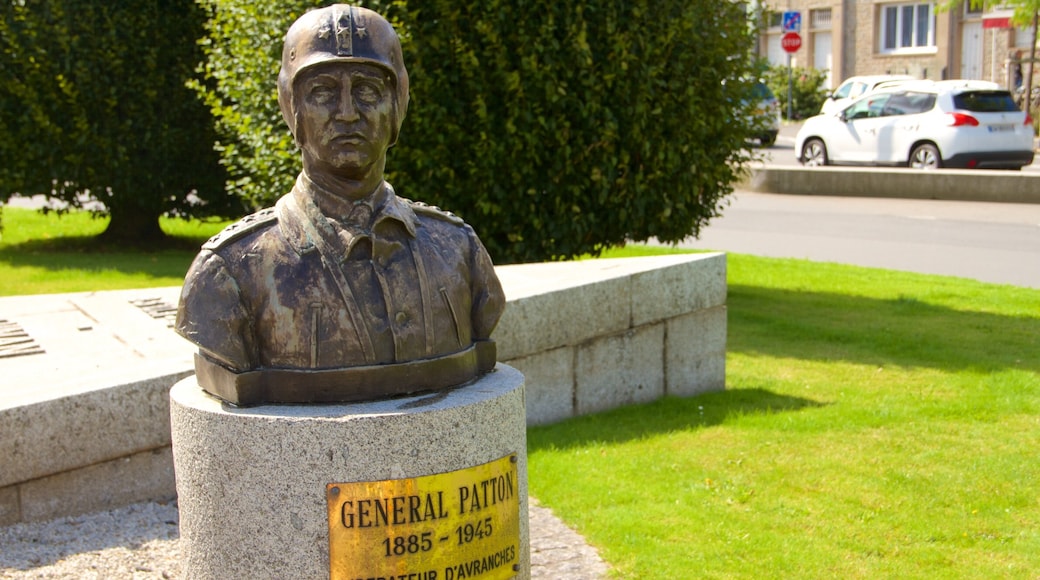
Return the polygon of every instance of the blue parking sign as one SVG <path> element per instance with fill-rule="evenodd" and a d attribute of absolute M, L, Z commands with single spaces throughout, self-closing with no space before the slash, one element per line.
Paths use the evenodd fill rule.
<path fill-rule="evenodd" d="M 799 11 L 786 11 L 783 14 L 782 25 L 783 32 L 800 32 L 801 24 L 801 16 Z"/>

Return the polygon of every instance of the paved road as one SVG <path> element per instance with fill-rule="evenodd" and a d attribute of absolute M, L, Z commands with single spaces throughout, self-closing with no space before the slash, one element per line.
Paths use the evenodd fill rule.
<path fill-rule="evenodd" d="M 1040 288 L 1040 204 L 1018 204 L 784 195 L 738 191 L 731 198 L 731 206 L 701 232 L 700 238 L 683 241 L 682 247 L 718 250 L 774 257 L 789 257 L 977 279 L 983 281 Z"/>

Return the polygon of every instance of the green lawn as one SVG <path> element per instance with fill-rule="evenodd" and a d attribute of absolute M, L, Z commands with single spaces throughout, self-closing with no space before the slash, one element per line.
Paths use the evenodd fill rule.
<path fill-rule="evenodd" d="M 669 399 L 529 430 L 530 492 L 594 544 L 620 577 L 636 579 L 717 578 L 1038 578 L 1040 560 L 1040 290 L 865 268 L 730 254 L 729 261 L 727 391 L 686 399 Z M 36 213 L 5 209 L 0 254 L 2 295 L 179 284 L 197 246 L 221 224 L 164 223 L 185 239 L 185 250 L 142 254 L 127 250 L 94 251 L 83 237 L 104 227 L 80 215 L 36 222 Z M 658 252 L 637 246 L 624 249 L 624 256 Z"/>
<path fill-rule="evenodd" d="M 669 399 L 529 431 L 530 492 L 588 538 L 623 578 L 1037 578 L 1040 560 L 1040 291 L 947 278 L 844 266 L 729 255 L 727 391 L 688 399 Z"/>
<path fill-rule="evenodd" d="M 118 247 L 99 247 L 92 238 L 104 230 L 107 224 L 107 218 L 93 218 L 88 212 L 75 212 L 60 216 L 19 208 L 4 207 L 2 215 L 3 228 L 0 239 L 0 296 L 170 286 L 181 284 L 188 267 L 203 242 L 222 228 L 227 222 L 208 223 L 162 218 L 160 227 L 175 240 L 171 249 L 156 251 L 140 251 L 134 248 Z"/>

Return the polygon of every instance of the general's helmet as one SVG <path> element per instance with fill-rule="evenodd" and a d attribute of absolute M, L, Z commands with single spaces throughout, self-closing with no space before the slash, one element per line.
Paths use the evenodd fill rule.
<path fill-rule="evenodd" d="M 301 71 L 314 66 L 332 62 L 373 64 L 389 72 L 395 85 L 395 104 L 391 144 L 395 143 L 408 106 L 409 96 L 409 79 L 403 60 L 399 38 L 390 23 L 377 13 L 365 8 L 341 4 L 337 4 L 307 12 L 294 22 L 286 34 L 278 82 L 278 96 L 281 112 L 291 132 L 295 135 L 297 124 L 293 98 L 294 82 Z"/>

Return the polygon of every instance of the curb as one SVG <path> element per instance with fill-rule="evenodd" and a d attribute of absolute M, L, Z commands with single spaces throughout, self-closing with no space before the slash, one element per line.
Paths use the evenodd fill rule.
<path fill-rule="evenodd" d="M 930 171 L 890 170 L 873 168 L 867 169 L 851 167 L 770 167 L 752 170 L 751 176 L 735 188 L 753 192 L 804 195 L 920 199 L 1040 204 L 1040 175 L 1008 171 L 939 169 Z"/>

